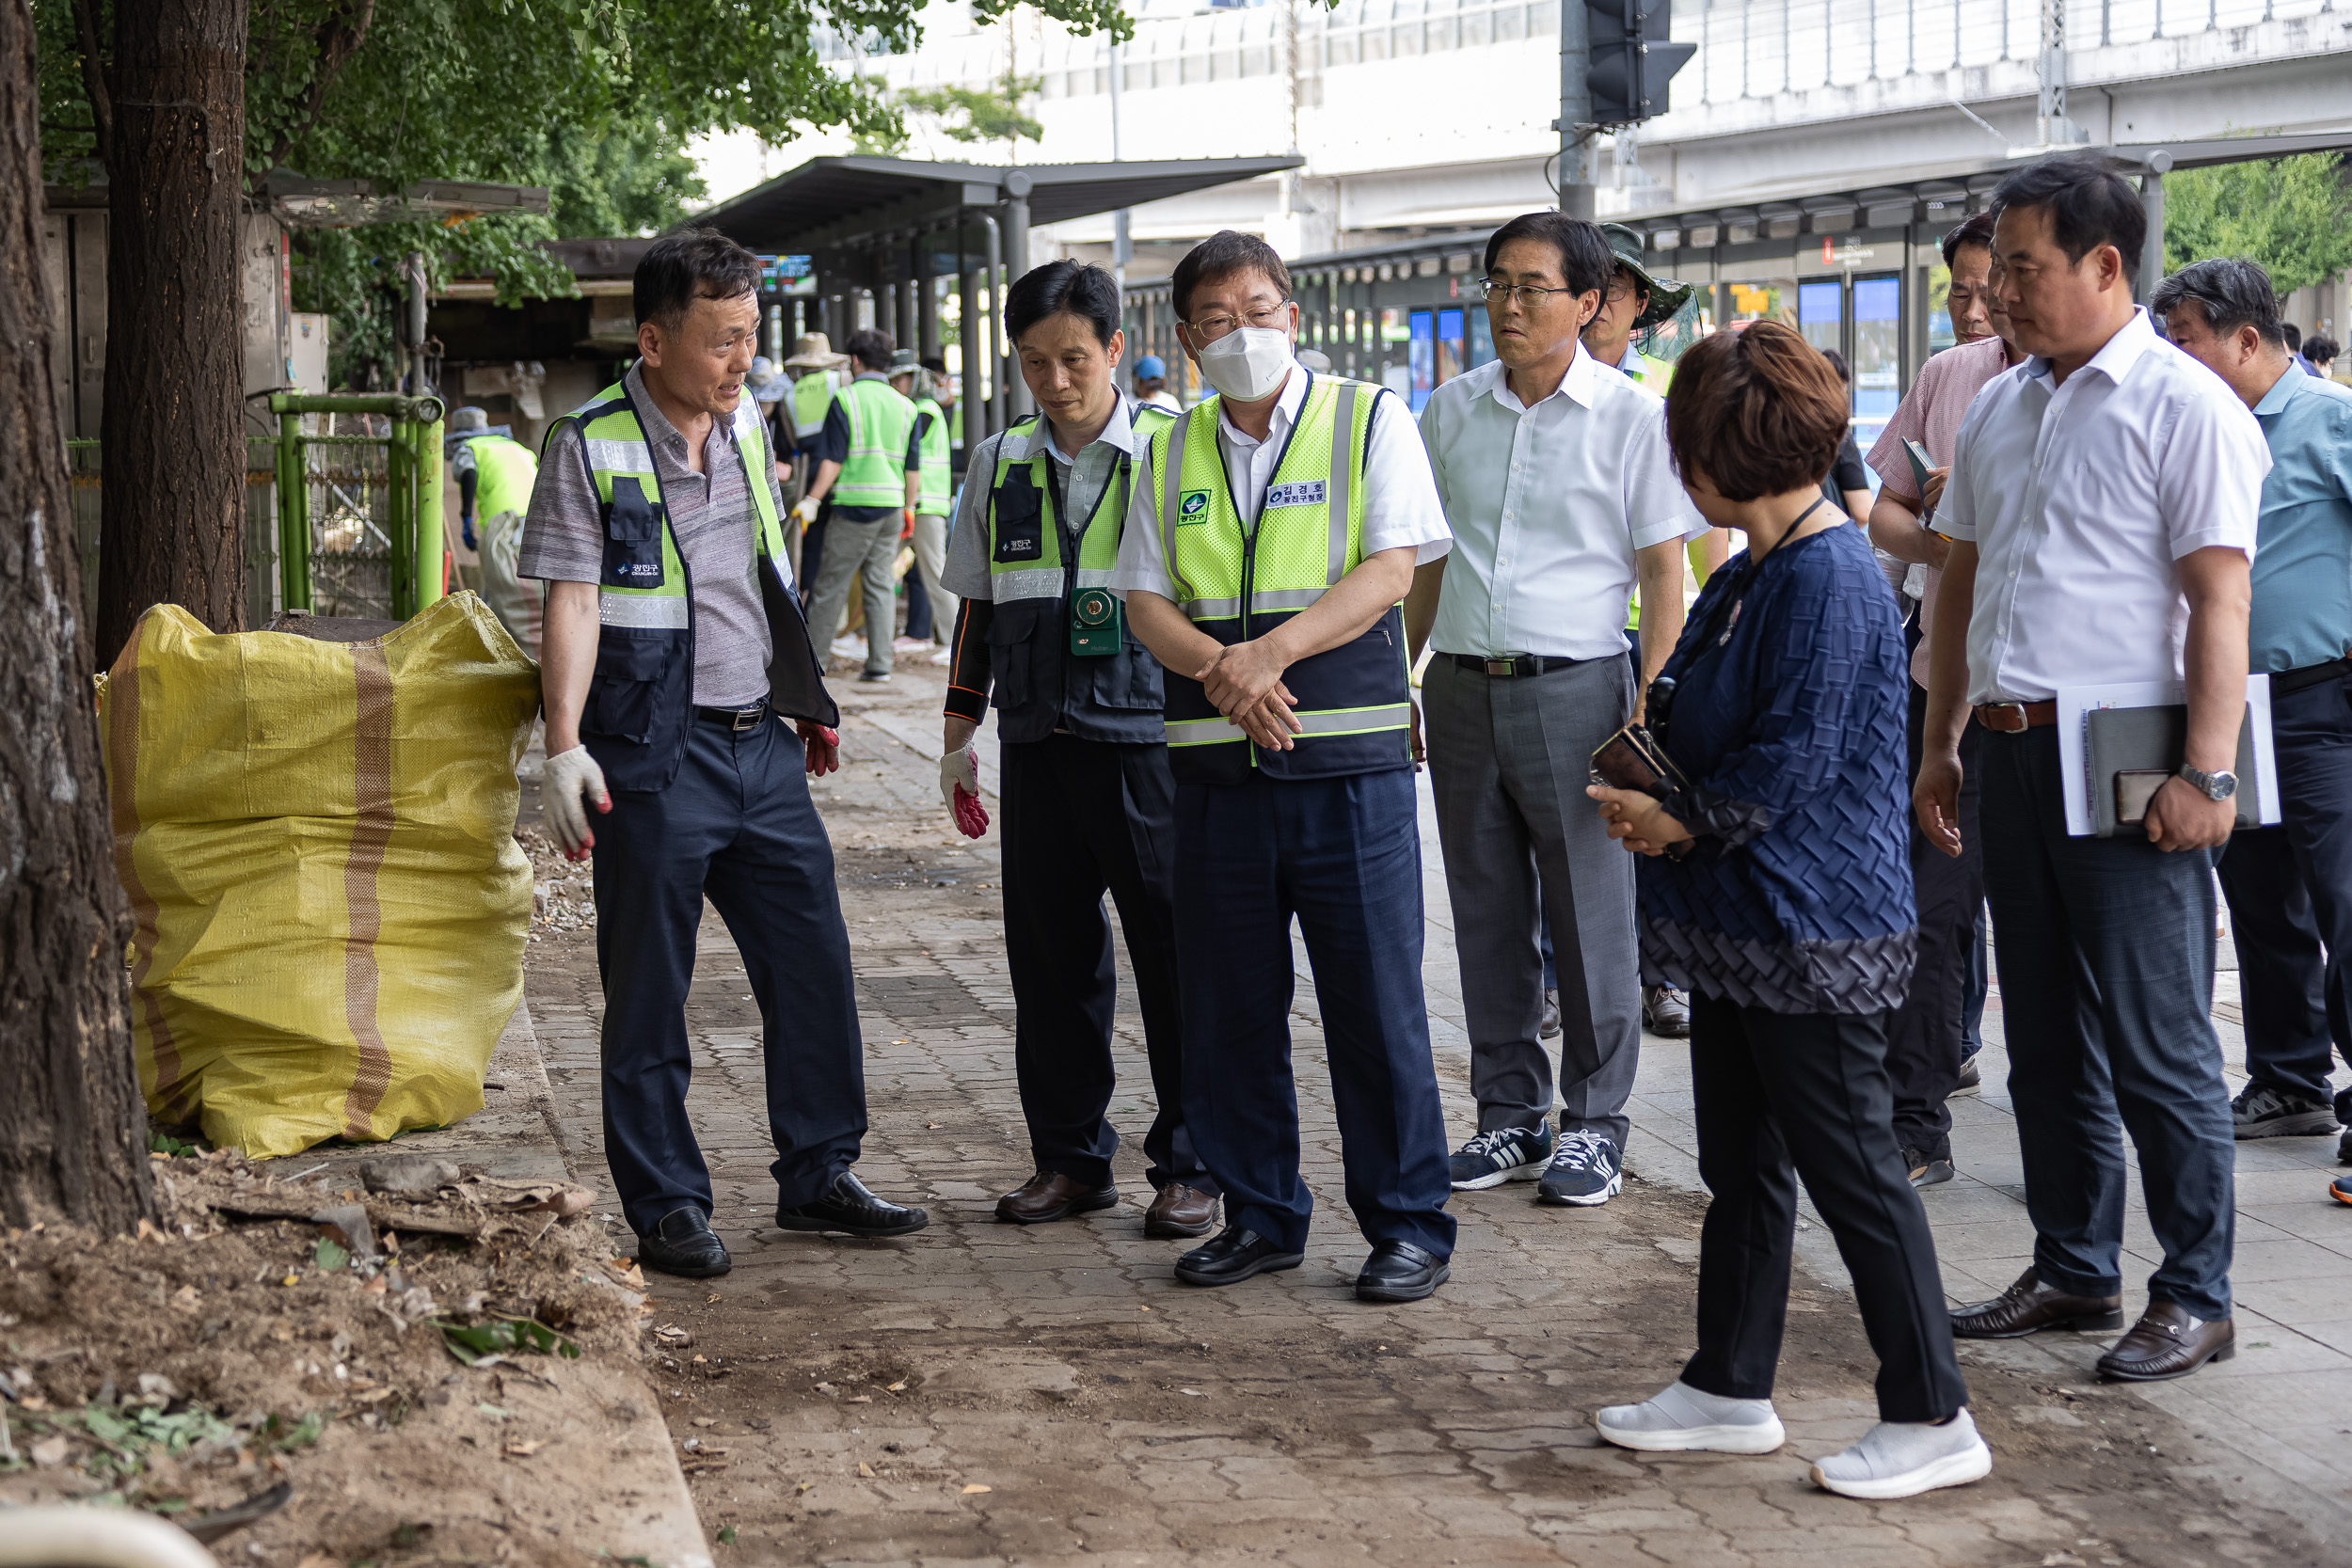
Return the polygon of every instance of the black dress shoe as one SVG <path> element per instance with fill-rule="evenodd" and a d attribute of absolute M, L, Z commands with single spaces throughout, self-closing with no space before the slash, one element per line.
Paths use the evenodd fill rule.
<path fill-rule="evenodd" d="M 821 1198 L 794 1208 L 778 1207 L 774 1223 L 783 1229 L 809 1232 L 834 1231 L 861 1237 L 892 1237 L 918 1231 L 929 1224 L 928 1212 L 922 1208 L 897 1205 L 880 1198 L 864 1187 L 852 1172 L 843 1171 Z"/>
<path fill-rule="evenodd" d="M 708 1277 L 728 1274 L 732 1261 L 721 1240 L 711 1232 L 707 1216 L 696 1207 L 681 1207 L 662 1218 L 651 1232 L 640 1236 L 639 1261 L 644 1268 L 668 1275 L 686 1277 Z"/>
<path fill-rule="evenodd" d="M 1415 1244 L 1394 1240 L 1377 1243 L 1356 1281 L 1356 1294 L 1359 1300 L 1381 1302 L 1410 1302 L 1426 1298 L 1450 1277 L 1450 1263 Z"/>
<path fill-rule="evenodd" d="M 1178 1280 L 1192 1286 L 1214 1287 L 1235 1284 L 1262 1273 L 1295 1269 L 1303 1260 L 1303 1253 L 1284 1251 L 1279 1244 L 1238 1225 L 1230 1225 L 1210 1242 L 1183 1255 L 1173 1270 Z"/>

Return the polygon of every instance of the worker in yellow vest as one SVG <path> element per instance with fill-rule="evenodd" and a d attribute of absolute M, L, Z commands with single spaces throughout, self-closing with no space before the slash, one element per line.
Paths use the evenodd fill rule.
<path fill-rule="evenodd" d="M 825 501 L 833 501 L 822 545 L 815 552 L 808 626 L 822 649 L 843 629 L 853 578 L 863 582 L 866 657 L 860 679 L 870 684 L 891 680 L 896 623 L 896 565 L 900 540 L 911 531 L 921 485 L 915 404 L 892 388 L 887 377 L 895 350 L 891 336 L 869 328 L 851 335 L 849 344 L 853 378 L 833 397 L 817 447 L 815 475 L 795 511 L 804 524 L 813 520 Z"/>
<path fill-rule="evenodd" d="M 464 405 L 451 414 L 450 429 L 453 449 L 449 463 L 459 489 L 461 538 L 479 554 L 482 596 L 517 644 L 534 659 L 538 658 L 544 601 L 544 588 L 518 576 L 517 565 L 523 527 L 538 468 L 531 451 L 511 438 L 507 427 L 491 427 L 485 409 Z"/>
<path fill-rule="evenodd" d="M 806 587 L 818 564 L 813 553 L 803 561 L 803 526 L 796 510 L 815 472 L 815 451 L 833 396 L 847 380 L 847 357 L 832 352 L 826 334 L 818 331 L 797 337 L 793 353 L 778 367 L 783 388 L 775 403 L 771 425 L 780 489 L 787 515 L 786 529 L 787 550 L 797 580 Z"/>
<path fill-rule="evenodd" d="M 920 456 L 920 482 L 912 539 L 916 572 L 929 603 L 933 641 L 947 642 L 957 617 L 957 598 L 941 582 L 953 495 L 948 410 L 939 402 L 933 376 L 913 350 L 899 350 L 894 357 L 890 385 L 916 405 L 916 436 Z"/>
<path fill-rule="evenodd" d="M 1193 1286 L 1224 1286 L 1302 1262 L 1312 1202 L 1299 1170 L 1300 1143 L 1288 1022 L 1294 988 L 1290 924 L 1301 927 L 1322 1011 L 1350 1206 L 1372 1252 L 1354 1283 L 1361 1300 L 1419 1301 L 1445 1282 L 1454 1238 L 1446 1145 L 1422 987 L 1424 912 L 1410 731 L 1412 705 L 1400 607 L 1419 564 L 1444 555 L 1452 539 L 1410 410 L 1377 386 L 1311 372 L 1295 357 L 1299 318 L 1285 263 L 1260 237 L 1225 230 L 1191 249 L 1170 279 L 1180 342 L 1216 393 L 1152 435 L 1112 578 L 1135 634 L 1165 668 L 1165 726 L 1173 780 L 1175 939 L 1184 1032 L 1184 1117 L 1202 1164 L 1225 1199 L 1225 1229 L 1177 1262 L 1176 1278 Z"/>

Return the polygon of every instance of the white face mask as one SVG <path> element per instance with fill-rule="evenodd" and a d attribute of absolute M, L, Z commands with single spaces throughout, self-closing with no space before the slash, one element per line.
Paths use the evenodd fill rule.
<path fill-rule="evenodd" d="M 1243 325 L 1204 346 L 1196 355 L 1203 378 L 1221 394 L 1241 403 L 1255 403 L 1274 394 L 1282 384 L 1291 363 L 1292 350 L 1288 334 L 1280 329 Z"/>

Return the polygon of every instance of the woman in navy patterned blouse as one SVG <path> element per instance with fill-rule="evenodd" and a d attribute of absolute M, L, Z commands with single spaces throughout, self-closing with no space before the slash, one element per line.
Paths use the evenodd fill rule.
<path fill-rule="evenodd" d="M 1846 394 L 1828 362 L 1788 326 L 1763 323 L 1702 340 L 1679 361 L 1666 407 L 1669 442 L 1690 495 L 1710 524 L 1744 531 L 1750 547 L 1709 578 L 1649 697 L 1648 721 L 1688 783 L 1663 799 L 1595 785 L 1611 833 L 1639 854 L 1643 980 L 1688 990 L 1700 1171 L 1712 1196 L 1701 1240 L 1697 1350 L 1676 1383 L 1651 1401 L 1600 1412 L 1600 1435 L 1632 1449 L 1771 1452 L 1785 1437 L 1770 1401 L 1787 1311 L 1798 1174 L 1837 1240 L 1880 1369 L 1878 1425 L 1857 1444 L 1811 1466 L 1816 1482 L 1849 1497 L 1890 1498 L 1981 1479 L 1992 1461 L 1967 1412 L 1931 1233 L 1892 1131 L 1885 1022 L 1908 986 L 1916 942 L 1906 828 L 1904 648 L 1897 607 L 1862 531 L 1824 502 L 1820 485 L 1848 427 Z"/>

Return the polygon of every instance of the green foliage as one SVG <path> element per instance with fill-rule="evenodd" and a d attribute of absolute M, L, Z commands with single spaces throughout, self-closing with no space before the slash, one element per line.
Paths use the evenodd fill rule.
<path fill-rule="evenodd" d="M 2341 153 L 2316 153 L 2274 160 L 2217 166 L 2171 174 L 2165 179 L 2165 266 L 2169 273 L 2199 260 L 2229 256 L 2255 261 L 2266 269 L 2280 296 L 2337 275 L 2352 264 L 2352 195 Z"/>
<path fill-rule="evenodd" d="M 553 214 L 302 232 L 294 269 L 296 308 L 331 313 L 339 381 L 389 356 L 401 258 L 421 248 L 433 277 L 491 277 L 501 303 L 571 293 L 569 277 L 538 248 L 545 238 L 657 230 L 705 196 L 681 149 L 696 135 L 747 130 L 778 144 L 829 125 L 882 142 L 900 135 L 898 107 L 858 76 L 830 68 L 814 48 L 819 35 L 840 35 L 867 54 L 909 51 L 920 37 L 914 0 L 249 0 L 244 170 L 250 188 L 279 166 L 316 179 L 360 179 L 390 191 L 422 180 L 456 179 L 548 186 Z M 42 151 L 52 178 L 81 179 L 97 145 L 72 0 L 31 0 L 38 40 Z M 1042 0 L 1039 8 L 1083 33 L 1134 34 L 1120 0 Z M 114 37 L 113 0 L 87 0 L 102 41 Z M 979 0 L 983 22 L 1006 13 L 1012 0 Z"/>
<path fill-rule="evenodd" d="M 529 1352 L 575 1359 L 580 1355 L 579 1345 L 545 1325 L 531 1320 L 498 1320 L 471 1326 L 437 1321 L 446 1348 L 454 1358 L 469 1367 L 513 1353 Z"/>
<path fill-rule="evenodd" d="M 977 89 L 950 86 L 935 89 L 905 89 L 896 94 L 896 102 L 906 109 L 936 118 L 941 131 L 951 139 L 966 143 L 1002 140 L 1012 146 L 1021 140 L 1039 141 L 1044 129 L 1040 121 L 1021 111 L 1021 99 L 1041 89 L 1041 79 L 1007 77 L 1000 86 Z"/>

